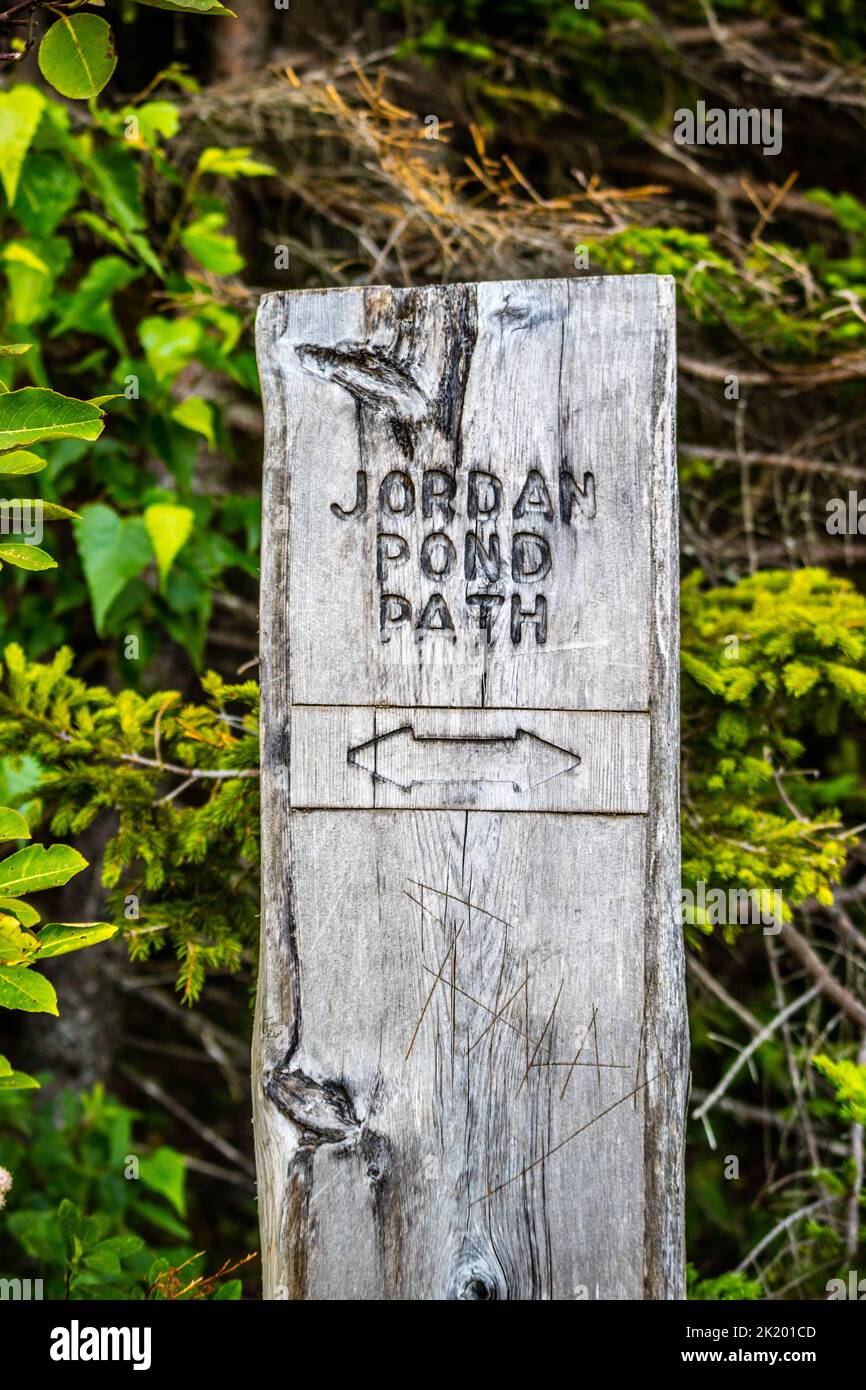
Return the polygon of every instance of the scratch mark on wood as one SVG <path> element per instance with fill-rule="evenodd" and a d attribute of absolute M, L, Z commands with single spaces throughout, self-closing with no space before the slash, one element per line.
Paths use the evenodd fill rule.
<path fill-rule="evenodd" d="M 525 1072 L 518 1087 L 518 1093 L 523 1088 L 538 1053 L 549 1028 L 552 1028 L 554 1018 L 565 981 L 561 980 L 552 1009 L 538 1041 L 533 1050 L 531 1059 L 528 1060 Z M 527 1020 L 527 1038 L 528 1036 L 528 1018 Z"/>
<path fill-rule="evenodd" d="M 659 1074 L 635 1088 L 607 1107 L 520 1171 L 487 1191 L 482 1197 L 474 1199 L 471 1205 L 488 1200 L 524 1177 L 534 1168 L 545 1163 L 548 1159 L 625 1102 L 632 1098 L 636 1090 L 643 1090 L 663 1074 Z"/>

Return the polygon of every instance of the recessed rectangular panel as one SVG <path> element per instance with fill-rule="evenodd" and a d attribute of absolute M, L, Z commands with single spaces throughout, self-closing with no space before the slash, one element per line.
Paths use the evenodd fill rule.
<path fill-rule="evenodd" d="M 424 294 L 371 290 L 280 298 L 279 337 L 270 345 L 290 415 L 292 536 L 290 571 L 291 698 L 297 703 L 435 705 L 638 710 L 648 708 L 650 476 L 654 421 L 648 406 L 665 349 L 666 322 L 659 310 L 659 280 L 638 276 L 629 280 L 549 281 L 452 287 Z"/>
<path fill-rule="evenodd" d="M 648 810 L 649 715 L 633 714 L 446 709 L 294 706 L 291 723 L 292 806 L 299 808 L 415 808 L 618 813 L 644 813 Z"/>

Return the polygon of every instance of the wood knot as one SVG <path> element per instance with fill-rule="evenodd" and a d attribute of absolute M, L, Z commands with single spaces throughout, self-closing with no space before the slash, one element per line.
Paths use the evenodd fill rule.
<path fill-rule="evenodd" d="M 311 1147 L 326 1143 L 342 1143 L 357 1139 L 360 1129 L 360 1124 L 347 1091 L 340 1083 L 330 1080 L 318 1082 L 299 1069 L 290 1070 L 281 1068 L 272 1073 L 264 1088 L 268 1097 L 277 1107 L 300 1130 L 302 1146 Z"/>
<path fill-rule="evenodd" d="M 451 1279 L 448 1294 L 448 1300 L 465 1301 L 497 1301 L 505 1299 L 506 1295 L 505 1289 L 499 1274 L 491 1268 L 484 1258 L 478 1259 L 476 1250 L 476 1257 L 469 1263 L 461 1262 Z"/>

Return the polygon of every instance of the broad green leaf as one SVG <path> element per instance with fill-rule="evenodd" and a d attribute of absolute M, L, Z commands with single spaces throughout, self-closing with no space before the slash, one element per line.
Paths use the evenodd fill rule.
<path fill-rule="evenodd" d="M 7 1076 L 12 1073 L 12 1068 L 6 1057 L 0 1054 L 0 1077 Z"/>
<path fill-rule="evenodd" d="M 0 897 L 0 912 L 13 913 L 24 926 L 29 927 L 39 924 L 40 914 L 33 906 L 23 900 L 12 897 Z"/>
<path fill-rule="evenodd" d="M 9 318 L 30 333 L 30 326 L 42 320 L 53 307 L 52 296 L 56 280 L 65 269 L 71 254 L 71 245 L 63 236 L 43 240 L 34 240 L 29 243 L 12 241 L 3 246 L 2 257 L 9 286 Z"/>
<path fill-rule="evenodd" d="M 33 1089 L 40 1089 L 40 1083 L 33 1077 L 28 1074 L 10 1070 L 7 1074 L 0 1074 L 0 1092 L 5 1091 Z"/>
<path fill-rule="evenodd" d="M 23 355 L 30 351 L 32 344 L 26 343 L 16 343 L 14 344 L 0 344 L 0 358 L 9 357 L 15 357 Z"/>
<path fill-rule="evenodd" d="M 71 331 L 91 334 L 105 338 L 122 357 L 126 348 L 117 326 L 111 306 L 112 296 L 139 278 L 143 271 L 126 260 L 111 255 L 97 259 L 92 263 L 75 291 L 63 305 L 59 319 L 52 331 L 52 337 Z"/>
<path fill-rule="evenodd" d="M 34 236 L 43 237 L 50 236 L 75 203 L 82 188 L 81 180 L 67 155 L 54 151 L 30 151 L 22 169 L 13 211 L 15 219 Z"/>
<path fill-rule="evenodd" d="M 178 107 L 172 102 L 167 100 L 157 100 L 144 103 L 137 107 L 130 107 L 122 113 L 126 129 L 137 130 L 137 139 L 128 133 L 126 137 L 134 145 L 149 149 L 158 148 L 160 141 L 159 137 L 170 139 L 175 135 L 180 127 L 180 115 Z"/>
<path fill-rule="evenodd" d="M 0 1006 L 29 1012 L 43 1012 L 58 1016 L 58 1011 L 55 991 L 49 980 L 35 971 L 23 966 L 0 966 Z"/>
<path fill-rule="evenodd" d="M 145 1242 L 141 1237 L 130 1235 L 123 1235 L 105 1238 L 94 1249 L 94 1254 L 98 1251 L 109 1251 L 122 1259 L 128 1258 L 145 1248 Z"/>
<path fill-rule="evenodd" d="M 237 1301 L 242 1299 L 242 1282 L 239 1278 L 232 1280 L 228 1280 L 218 1286 L 213 1295 L 213 1301 Z"/>
<path fill-rule="evenodd" d="M 103 430 L 103 412 L 97 407 L 41 387 L 26 387 L 0 397 L 0 450 L 50 439 L 69 438 L 95 440 Z"/>
<path fill-rule="evenodd" d="M 28 571 L 43 571 L 57 567 L 57 561 L 45 551 L 33 544 L 0 544 L 0 564 L 9 564 Z"/>
<path fill-rule="evenodd" d="M 75 875 L 87 867 L 87 861 L 73 848 L 60 844 L 47 847 L 38 844 L 25 847 L 0 862 L 0 891 L 11 897 L 64 885 Z"/>
<path fill-rule="evenodd" d="M 176 556 L 190 535 L 196 514 L 190 508 L 167 504 L 155 504 L 144 509 L 144 520 L 157 562 L 161 590 L 164 590 L 166 579 Z"/>
<path fill-rule="evenodd" d="M 96 922 L 92 923 L 57 923 L 47 924 L 39 931 L 37 939 L 40 958 L 52 958 L 96 944 L 115 935 L 118 930 L 116 926 L 105 923 Z"/>
<path fill-rule="evenodd" d="M 4 247 L 2 252 L 3 260 L 7 263 L 17 263 L 48 277 L 51 273 L 50 268 L 42 258 L 37 255 L 27 243 L 21 242 L 11 242 Z"/>
<path fill-rule="evenodd" d="M 152 1154 L 141 1157 L 139 1168 L 139 1175 L 142 1182 L 150 1189 L 167 1198 L 179 1216 L 184 1217 L 186 1213 L 185 1190 L 185 1164 L 182 1156 L 171 1148 L 161 1147 Z"/>
<path fill-rule="evenodd" d="M 155 91 L 164 84 L 171 84 L 186 92 L 193 94 L 199 94 L 203 87 L 188 70 L 185 64 L 177 62 L 172 62 L 153 77 L 150 82 L 150 88 Z"/>
<path fill-rule="evenodd" d="M 9 807 L 0 807 L 0 841 L 6 841 L 23 838 L 30 839 L 31 835 L 27 822 L 19 812 Z"/>
<path fill-rule="evenodd" d="M 244 259 L 240 254 L 234 236 L 225 234 L 220 229 L 225 225 L 226 215 L 223 211 L 212 211 L 188 224 L 181 234 L 180 240 L 185 248 L 206 271 L 219 275 L 235 274 L 244 267 Z"/>
<path fill-rule="evenodd" d="M 32 86 L 23 84 L 0 94 L 0 175 L 9 205 L 14 203 L 23 161 L 40 121 L 46 102 L 42 93 Z"/>
<path fill-rule="evenodd" d="M 156 255 L 143 233 L 146 227 L 141 185 L 141 172 L 138 158 L 125 141 L 120 144 L 115 142 L 98 149 L 88 156 L 84 167 L 86 175 L 93 184 L 107 215 L 124 233 L 126 243 L 133 249 L 138 257 L 161 277 L 162 268 Z"/>
<path fill-rule="evenodd" d="M 190 1240 L 190 1233 L 187 1227 L 165 1208 L 157 1203 L 138 1198 L 135 1207 L 137 1217 L 141 1217 L 172 1236 L 177 1240 L 184 1242 Z"/>
<path fill-rule="evenodd" d="M 125 254 L 129 253 L 131 243 L 126 235 L 101 216 L 89 210 L 83 210 L 75 214 L 74 220 L 88 227 L 94 234 Z"/>
<path fill-rule="evenodd" d="M 21 924 L 12 916 L 0 913 L 0 965 L 11 966 L 30 962 L 37 952 L 39 943 L 32 933 L 22 928 Z"/>
<path fill-rule="evenodd" d="M 110 1251 L 103 1251 L 95 1250 L 85 1256 L 84 1263 L 87 1268 L 95 1273 L 109 1276 L 121 1274 L 121 1265 L 117 1256 Z"/>
<path fill-rule="evenodd" d="M 97 632 L 102 635 L 106 618 L 111 605 L 129 581 L 141 573 L 154 557 L 144 523 L 141 518 L 122 518 L 105 504 L 93 504 L 83 508 L 81 520 L 75 525 L 75 536 L 90 594 Z"/>
<path fill-rule="evenodd" d="M 46 460 L 31 452 L 20 450 L 13 450 L 4 454 L 0 454 L 0 475 L 9 476 L 21 476 L 35 473 L 43 470 L 47 465 Z"/>
<path fill-rule="evenodd" d="M 233 147 L 227 148 L 207 147 L 200 154 L 197 166 L 199 174 L 209 173 L 231 178 L 241 176 L 248 177 L 270 175 L 275 172 L 272 166 L 251 158 L 251 147 Z"/>
<path fill-rule="evenodd" d="M 149 316 L 139 323 L 139 338 L 149 365 L 160 382 L 169 381 L 183 369 L 196 353 L 202 340 L 203 331 L 199 322 L 189 317 L 182 316 L 172 320 Z"/>
<path fill-rule="evenodd" d="M 41 499 L 8 499 L 5 503 L 7 509 L 20 508 L 37 509 L 37 514 L 41 516 L 42 520 L 74 520 L 79 518 L 79 514 L 57 503 Z M 2 456 L 0 456 L 0 465 L 2 465 Z"/>
<path fill-rule="evenodd" d="M 216 449 L 216 442 L 214 424 L 214 409 L 211 403 L 202 398 L 190 396 L 174 407 L 171 412 L 172 418 L 186 428 L 203 436 L 212 449 Z"/>
<path fill-rule="evenodd" d="M 124 232 L 144 230 L 145 220 L 139 160 L 126 145 L 111 144 L 100 148 L 87 158 L 86 170 L 94 179 L 98 193 L 106 212 Z"/>
<path fill-rule="evenodd" d="M 227 8 L 218 0 L 137 0 L 137 3 L 150 7 L 170 11 L 203 15 L 224 15 L 235 18 L 235 12 Z"/>
<path fill-rule="evenodd" d="M 97 16 L 82 14 L 69 17 L 63 16 L 47 31 L 39 47 L 38 59 L 40 70 L 47 81 L 64 97 L 76 99 L 86 99 L 94 97 L 105 87 L 116 67 L 117 57 L 113 33 L 109 24 Z"/>
<path fill-rule="evenodd" d="M 75 1238 L 80 1236 L 82 1225 L 82 1213 L 76 1205 L 68 1198 L 62 1198 L 56 1213 L 56 1221 L 58 1230 L 63 1239 L 68 1254 L 73 1254 Z"/>

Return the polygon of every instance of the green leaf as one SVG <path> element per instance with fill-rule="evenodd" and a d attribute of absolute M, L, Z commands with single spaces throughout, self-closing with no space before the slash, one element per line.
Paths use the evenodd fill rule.
<path fill-rule="evenodd" d="M 23 929 L 14 918 L 5 914 L 0 914 L 0 963 L 11 966 L 25 963 L 30 964 L 38 949 L 38 941 L 33 934 Z"/>
<path fill-rule="evenodd" d="M 42 471 L 47 465 L 46 460 L 31 452 L 20 450 L 13 450 L 5 454 L 0 454 L 0 475 L 9 476 L 21 476 Z"/>
<path fill-rule="evenodd" d="M 160 590 L 164 591 L 167 576 L 178 553 L 189 537 L 196 516 L 190 508 L 167 504 L 155 504 L 144 509 L 144 520 L 157 562 L 160 582 Z"/>
<path fill-rule="evenodd" d="M 96 150 L 86 163 L 86 170 L 93 178 L 100 198 L 107 213 L 124 232 L 141 231 L 145 226 L 145 221 L 139 162 L 130 149 L 113 143 Z"/>
<path fill-rule="evenodd" d="M 224 15 L 235 18 L 235 12 L 222 5 L 218 0 L 137 0 L 137 3 L 151 7 L 170 11 L 203 15 Z"/>
<path fill-rule="evenodd" d="M 214 426 L 214 409 L 211 403 L 199 397 L 190 396 L 174 407 L 171 412 L 172 418 L 187 429 L 200 434 L 205 438 L 212 449 L 216 449 L 216 442 Z"/>
<path fill-rule="evenodd" d="M 132 1235 L 123 1235 L 106 1238 L 98 1243 L 92 1253 L 109 1251 L 117 1256 L 120 1260 L 126 1259 L 138 1253 L 145 1248 L 145 1243 L 141 1237 Z"/>
<path fill-rule="evenodd" d="M 145 1219 L 158 1228 L 165 1231 L 180 1241 L 189 1240 L 189 1229 L 165 1208 L 154 1202 L 139 1197 L 135 1207 L 137 1217 Z"/>
<path fill-rule="evenodd" d="M 0 890 L 11 896 L 62 886 L 74 876 L 88 866 L 86 860 L 73 848 L 60 844 L 47 847 L 38 844 L 27 846 L 0 862 Z"/>
<path fill-rule="evenodd" d="M 138 107 L 131 107 L 122 112 L 125 122 L 133 118 L 137 124 L 138 140 L 127 137 L 132 144 L 151 149 L 158 148 L 160 141 L 159 137 L 170 140 L 180 128 L 180 113 L 176 104 L 167 100 L 156 100 L 144 103 Z"/>
<path fill-rule="evenodd" d="M 18 263 L 45 276 L 50 276 L 51 272 L 50 268 L 43 259 L 34 252 L 31 246 L 24 242 L 10 242 L 4 247 L 2 255 L 6 263 Z"/>
<path fill-rule="evenodd" d="M 40 1089 L 40 1082 L 28 1074 L 11 1070 L 7 1073 L 0 1073 L 0 1092 L 17 1090 Z"/>
<path fill-rule="evenodd" d="M 0 176 L 9 205 L 15 201 L 19 178 L 24 158 L 38 127 L 46 102 L 42 93 L 32 86 L 23 84 L 0 94 Z"/>
<path fill-rule="evenodd" d="M 58 225 L 74 205 L 82 188 L 81 181 L 67 154 L 52 151 L 30 151 L 22 170 L 16 199 L 12 211 L 17 221 L 34 236 L 41 237 L 51 236 Z"/>
<path fill-rule="evenodd" d="M 185 1165 L 182 1155 L 173 1149 L 162 1146 L 152 1154 L 141 1158 L 139 1166 L 139 1175 L 141 1180 L 149 1189 L 158 1193 L 167 1199 L 179 1216 L 184 1217 L 186 1213 L 185 1190 Z"/>
<path fill-rule="evenodd" d="M 118 928 L 112 924 L 97 922 L 91 923 L 58 923 L 46 924 L 39 932 L 37 938 L 40 958 L 52 958 L 94 945 L 115 935 Z"/>
<path fill-rule="evenodd" d="M 32 905 L 22 900 L 12 897 L 0 897 L 0 912 L 6 912 L 14 914 L 24 926 L 29 927 L 39 924 L 40 914 Z"/>
<path fill-rule="evenodd" d="M 207 147 L 200 154 L 196 170 L 201 174 L 209 173 L 230 178 L 241 176 L 248 177 L 271 175 L 276 171 L 271 166 L 251 158 L 251 147 L 231 147 L 227 148 Z"/>
<path fill-rule="evenodd" d="M 103 412 L 97 407 L 41 387 L 28 387 L 8 393 L 0 399 L 0 450 L 50 439 L 71 438 L 94 441 L 103 430 Z"/>
<path fill-rule="evenodd" d="M 89 228 L 96 236 L 106 241 L 124 254 L 129 254 L 131 243 L 128 237 L 118 228 L 114 226 L 101 216 L 89 210 L 83 210 L 76 213 L 74 220 Z"/>
<path fill-rule="evenodd" d="M 149 365 L 160 382 L 169 381 L 183 369 L 198 350 L 203 334 L 201 324 L 193 318 L 183 316 L 172 320 L 149 316 L 139 323 L 139 338 Z"/>
<path fill-rule="evenodd" d="M 57 503 L 41 499 L 11 499 L 6 502 L 7 507 L 12 508 L 17 506 L 24 507 L 38 508 L 43 520 L 79 520 L 81 515 Z M 0 464 L 2 464 L 2 456 L 0 456 Z"/>
<path fill-rule="evenodd" d="M 189 223 L 181 234 L 180 240 L 185 248 L 206 271 L 220 275 L 235 274 L 243 268 L 245 259 L 240 255 L 235 237 L 220 232 L 226 221 L 226 214 L 221 211 L 212 211 Z"/>
<path fill-rule="evenodd" d="M 71 1255 L 74 1250 L 74 1242 L 80 1231 L 82 1219 L 82 1214 L 74 1203 L 68 1198 L 63 1198 L 57 1210 L 56 1217 L 57 1228 L 64 1242 L 67 1254 Z"/>
<path fill-rule="evenodd" d="M 42 1012 L 58 1016 L 58 1011 L 55 991 L 49 980 L 24 966 L 0 966 L 0 1006 L 28 1012 Z"/>
<path fill-rule="evenodd" d="M 32 344 L 26 343 L 16 343 L 12 344 L 0 345 L 0 358 L 21 356 L 30 351 Z"/>
<path fill-rule="evenodd" d="M 8 807 L 0 807 L 0 841 L 7 841 L 21 838 L 30 839 L 31 835 L 28 825 L 23 816 L 17 811 Z"/>
<path fill-rule="evenodd" d="M 141 185 L 141 172 L 138 158 L 126 142 L 105 145 L 87 158 L 85 169 L 107 214 L 124 233 L 125 242 L 145 264 L 161 277 L 162 268 L 156 255 L 143 233 L 146 227 Z M 91 224 L 95 226 L 97 219 L 92 219 Z M 85 214 L 81 214 L 81 220 L 85 220 Z"/>
<path fill-rule="evenodd" d="M 43 571 L 57 567 L 57 561 L 46 552 L 37 546 L 29 544 L 10 544 L 0 544 L 0 563 L 6 563 L 28 571 Z"/>
<path fill-rule="evenodd" d="M 53 306 L 52 299 L 53 289 L 57 278 L 65 269 L 71 253 L 70 243 L 63 237 L 28 242 L 8 242 L 3 249 L 2 256 L 9 285 L 9 316 L 16 324 L 31 331 L 31 326 L 43 319 Z"/>
<path fill-rule="evenodd" d="M 116 68 L 117 56 L 113 33 L 106 21 L 94 15 L 74 15 L 70 17 L 63 16 L 48 30 L 41 42 L 38 55 L 39 68 L 46 79 L 60 94 L 68 98 L 85 99 L 95 97 L 105 86 Z"/>
<path fill-rule="evenodd" d="M 121 1264 L 116 1254 L 107 1250 L 95 1249 L 85 1256 L 84 1262 L 87 1268 L 97 1273 L 108 1275 L 118 1275 L 121 1271 Z"/>
<path fill-rule="evenodd" d="M 81 520 L 75 526 L 76 542 L 90 593 L 97 633 L 103 634 L 105 620 L 111 605 L 128 583 L 142 572 L 154 557 L 144 523 L 140 518 L 122 518 L 104 503 L 83 507 Z"/>
<path fill-rule="evenodd" d="M 96 260 L 91 264 L 76 290 L 65 303 L 61 314 L 52 332 L 53 337 L 72 330 L 105 338 L 122 357 L 126 349 L 114 318 L 111 303 L 112 296 L 139 278 L 144 271 L 119 257 L 109 255 Z"/>
<path fill-rule="evenodd" d="M 233 1280 L 229 1280 L 219 1285 L 213 1295 L 212 1301 L 217 1301 L 240 1300 L 242 1296 L 242 1282 L 238 1279 Z"/>

